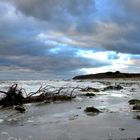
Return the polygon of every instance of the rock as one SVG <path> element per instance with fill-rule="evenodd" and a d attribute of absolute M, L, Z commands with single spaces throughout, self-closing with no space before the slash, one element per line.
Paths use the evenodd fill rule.
<path fill-rule="evenodd" d="M 134 105 L 132 109 L 135 110 L 139 110 L 140 112 L 140 100 L 136 99 L 133 99 L 127 102 L 131 105 Z"/>
<path fill-rule="evenodd" d="M 140 106 L 140 100 L 136 99 L 133 99 L 127 102 L 131 105 L 138 105 L 139 104 Z"/>
<path fill-rule="evenodd" d="M 119 85 L 115 86 L 108 86 L 103 89 L 103 91 L 110 90 L 119 90 L 123 89 L 123 87 Z"/>
<path fill-rule="evenodd" d="M 95 96 L 96 96 L 94 93 L 87 93 L 83 95 L 90 97 Z"/>
<path fill-rule="evenodd" d="M 84 111 L 87 113 L 100 113 L 100 112 L 97 108 L 93 107 L 86 107 L 86 109 Z"/>
<path fill-rule="evenodd" d="M 23 106 L 17 105 L 17 107 L 16 105 L 14 109 L 22 113 L 24 113 L 26 110 L 27 109 Z"/>
<path fill-rule="evenodd" d="M 81 90 L 83 92 L 99 92 L 99 89 L 94 88 L 90 87 L 87 87 Z"/>
<path fill-rule="evenodd" d="M 140 120 L 140 115 L 138 115 L 137 114 L 136 119 Z"/>
<path fill-rule="evenodd" d="M 133 108 L 133 110 L 140 110 L 140 105 L 134 105 Z"/>
<path fill-rule="evenodd" d="M 123 128 L 119 128 L 119 130 L 124 131 L 126 129 Z"/>

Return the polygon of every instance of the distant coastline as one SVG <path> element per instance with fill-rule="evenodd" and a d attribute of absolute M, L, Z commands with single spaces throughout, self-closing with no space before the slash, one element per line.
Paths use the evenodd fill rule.
<path fill-rule="evenodd" d="M 73 80 L 83 80 L 86 79 L 84 80 L 89 79 L 110 79 L 123 78 L 127 78 L 125 79 L 130 78 L 140 78 L 140 73 L 122 73 L 118 71 L 114 72 L 108 72 L 102 73 L 92 74 L 84 75 L 80 75 L 73 77 Z"/>

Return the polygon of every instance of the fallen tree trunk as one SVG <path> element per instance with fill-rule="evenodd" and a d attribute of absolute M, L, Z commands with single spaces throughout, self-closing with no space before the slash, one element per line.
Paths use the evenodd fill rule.
<path fill-rule="evenodd" d="M 25 89 L 21 88 L 19 89 L 17 84 L 14 84 L 9 88 L 7 92 L 3 91 L 0 91 L 0 93 L 4 94 L 3 98 L 0 101 L 0 105 L 4 106 L 2 107 L 7 107 L 17 105 L 22 105 L 27 103 L 40 102 L 46 102 L 61 101 L 66 101 L 71 100 L 76 97 L 74 96 L 73 95 L 74 90 L 78 88 L 79 87 L 67 87 L 65 86 L 57 88 L 52 86 L 48 86 L 48 85 L 44 87 L 42 86 L 35 92 L 31 92 L 27 94 Z M 65 94 L 67 93 L 67 88 L 69 88 L 69 94 Z M 26 95 L 24 98 L 24 93 L 26 93 Z M 63 95 L 62 93 L 63 90 Z"/>

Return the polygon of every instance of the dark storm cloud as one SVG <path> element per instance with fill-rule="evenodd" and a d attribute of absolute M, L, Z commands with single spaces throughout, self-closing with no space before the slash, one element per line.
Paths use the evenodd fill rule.
<path fill-rule="evenodd" d="M 93 5 L 94 7 L 94 1 L 90 0 L 56 0 L 29 0 L 31 1 L 23 0 L 14 0 L 10 1 L 12 2 L 21 10 L 26 14 L 32 16 L 33 16 L 44 19 L 49 20 L 57 18 L 63 18 L 60 16 L 61 17 L 57 17 L 57 16 L 62 14 L 63 15 L 67 13 L 68 14 L 72 16 L 78 17 L 80 16 L 87 15 L 87 12 L 89 12 L 89 9 L 90 11 Z M 88 11 L 83 10 L 83 9 L 84 8 Z"/>
<path fill-rule="evenodd" d="M 81 69 L 96 68 L 111 66 L 111 63 L 115 62 L 120 63 L 124 56 L 131 61 L 132 64 L 127 65 L 127 70 L 137 66 L 137 72 L 140 68 L 136 65 L 139 65 L 140 55 L 140 26 L 139 28 L 140 21 L 139 17 L 140 11 L 140 4 L 139 0 L 74 0 L 0 0 L 0 68 L 1 76 L 6 74 L 11 77 L 16 75 L 16 73 L 24 75 L 30 72 L 30 78 L 34 75 L 40 78 L 46 76 L 47 78 L 56 77 L 70 77 L 77 74 Z M 93 53 L 89 58 L 83 54 L 77 56 L 76 54 L 81 50 L 85 52 L 92 51 Z M 95 52 L 104 52 L 106 60 L 98 58 L 100 54 Z M 97 58 L 93 57 L 96 53 Z"/>
<path fill-rule="evenodd" d="M 54 29 L 59 30 L 57 29 L 67 31 L 69 28 L 74 26 L 79 32 L 83 32 L 87 30 L 90 31 L 89 26 L 93 27 L 92 26 L 93 18 L 95 15 L 95 1 L 93 0 L 50 0 L 29 0 L 31 1 L 23 0 L 11 0 L 13 1 L 8 0 L 15 5 L 17 9 L 27 16 L 32 17 L 45 21 L 47 26 L 51 27 Z"/>

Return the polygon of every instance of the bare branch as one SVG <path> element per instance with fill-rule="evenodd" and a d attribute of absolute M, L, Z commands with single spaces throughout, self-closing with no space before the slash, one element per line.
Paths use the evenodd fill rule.
<path fill-rule="evenodd" d="M 7 96 L 7 92 L 1 91 L 0 92 L 1 93 L 6 94 Z"/>

